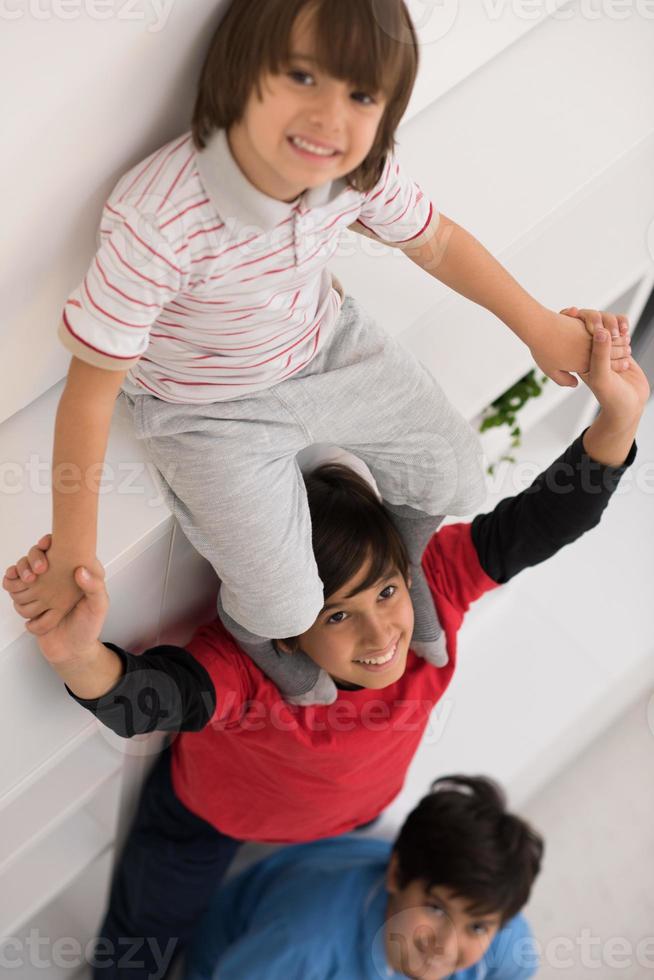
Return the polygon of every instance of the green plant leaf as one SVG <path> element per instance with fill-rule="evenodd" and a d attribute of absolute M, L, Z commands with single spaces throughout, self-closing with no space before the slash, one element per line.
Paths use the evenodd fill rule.
<path fill-rule="evenodd" d="M 539 397 L 542 393 L 542 388 L 550 379 L 545 375 L 536 376 L 536 368 L 532 368 L 527 374 L 494 400 L 486 410 L 480 423 L 479 430 L 482 433 L 492 428 L 496 428 L 506 425 L 510 430 L 511 442 L 510 449 L 518 448 L 522 442 L 522 431 L 520 426 L 517 422 L 517 414 L 531 398 Z M 517 459 L 510 455 L 504 455 L 500 461 L 515 463 Z M 494 475 L 497 463 L 488 465 L 487 471 L 489 475 Z"/>

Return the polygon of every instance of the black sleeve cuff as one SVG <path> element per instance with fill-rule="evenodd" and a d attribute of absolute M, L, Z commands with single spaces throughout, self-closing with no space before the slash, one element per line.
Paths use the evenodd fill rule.
<path fill-rule="evenodd" d="M 124 675 L 109 692 L 99 699 L 80 699 L 66 686 L 69 695 L 118 735 L 126 738 L 152 731 L 199 731 L 207 724 L 215 710 L 216 701 L 215 688 L 206 670 L 183 648 L 163 645 L 146 651 L 140 655 L 134 655 L 110 643 L 104 644 L 121 658 L 124 669 Z"/>
<path fill-rule="evenodd" d="M 472 539 L 484 571 L 497 583 L 503 584 L 524 569 L 542 562 L 598 524 L 604 511 L 622 476 L 636 458 L 637 449 L 635 441 L 624 463 L 619 467 L 606 466 L 595 461 L 585 452 L 583 444 L 584 431 L 565 452 L 537 477 L 529 487 L 518 495 L 502 500 L 491 513 L 477 516 L 472 523 Z"/>

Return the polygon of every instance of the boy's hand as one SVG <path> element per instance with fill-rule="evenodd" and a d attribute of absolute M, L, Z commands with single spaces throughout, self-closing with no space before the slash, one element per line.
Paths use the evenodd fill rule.
<path fill-rule="evenodd" d="M 605 328 L 594 323 L 594 329 L 592 357 L 588 372 L 583 372 L 579 375 L 596 397 L 604 416 L 617 426 L 621 424 L 627 426 L 639 419 L 650 396 L 650 387 L 646 376 L 638 364 L 630 357 L 628 365 L 619 371 L 611 370 L 612 363 L 609 351 L 611 338 Z M 586 318 L 587 326 L 595 311 L 580 311 Z"/>
<path fill-rule="evenodd" d="M 76 581 L 74 566 L 57 555 L 56 550 L 51 545 L 51 534 L 42 538 L 34 548 L 11 568 L 16 570 L 20 583 L 20 589 L 8 590 L 20 595 L 20 600 L 14 599 L 14 608 L 24 619 L 35 620 L 40 617 L 43 631 L 55 628 L 84 595 Z M 13 576 L 10 580 L 17 586 L 16 580 Z M 49 549 L 49 553 L 46 560 L 44 552 Z M 43 548 L 43 543 L 47 538 L 47 545 Z"/>
<path fill-rule="evenodd" d="M 597 397 L 601 410 L 583 436 L 584 449 L 590 458 L 603 465 L 619 467 L 625 463 L 634 441 L 641 416 L 650 393 L 649 382 L 640 368 L 633 360 L 628 370 L 617 373 L 611 370 L 609 334 L 602 328 L 597 328 L 593 338 L 593 350 L 589 372 L 581 377 Z"/>
<path fill-rule="evenodd" d="M 581 374 L 589 371 L 593 332 L 598 326 L 607 329 L 611 337 L 611 364 L 616 373 L 629 369 L 631 353 L 628 318 L 623 315 L 617 315 L 591 310 L 580 310 L 575 307 L 563 309 L 559 314 L 553 313 L 530 346 L 531 353 L 543 373 L 562 386 L 577 387 L 578 381 L 570 372 Z"/>
<path fill-rule="evenodd" d="M 104 570 L 99 561 L 95 560 L 89 569 L 77 568 L 74 573 L 75 586 L 80 596 L 73 609 L 62 618 L 57 616 L 56 622 L 51 610 L 34 619 L 30 614 L 33 604 L 25 598 L 32 588 L 27 583 L 47 574 L 50 556 L 51 535 L 46 535 L 23 557 L 15 565 L 8 567 L 1 586 L 12 596 L 15 610 L 22 616 L 30 620 L 25 628 L 36 636 L 43 656 L 54 667 L 73 667 L 87 663 L 96 654 L 99 638 L 109 605 L 108 597 L 104 583 Z"/>

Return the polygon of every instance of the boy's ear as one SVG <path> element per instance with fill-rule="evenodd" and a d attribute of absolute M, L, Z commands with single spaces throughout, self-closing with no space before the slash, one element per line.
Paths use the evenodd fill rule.
<path fill-rule="evenodd" d="M 396 894 L 400 889 L 398 879 L 398 860 L 396 852 L 393 850 L 387 869 L 385 882 L 386 890 L 389 894 Z"/>
<path fill-rule="evenodd" d="M 275 639 L 273 642 L 274 647 L 280 652 L 287 654 L 291 654 L 293 651 L 283 640 Z"/>

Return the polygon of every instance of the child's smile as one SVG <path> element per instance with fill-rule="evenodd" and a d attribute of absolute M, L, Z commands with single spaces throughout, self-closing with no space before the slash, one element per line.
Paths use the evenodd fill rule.
<path fill-rule="evenodd" d="M 336 156 L 340 156 L 342 152 L 336 148 L 332 148 L 313 137 L 308 137 L 301 135 L 288 136 L 288 143 L 294 151 L 303 158 L 317 164 L 323 163 L 332 162 Z"/>
<path fill-rule="evenodd" d="M 393 669 L 400 654 L 400 644 L 401 636 L 399 633 L 384 650 L 379 652 L 375 651 L 370 652 L 363 658 L 355 658 L 354 663 L 358 664 L 365 669 L 372 672 L 384 672 Z"/>

